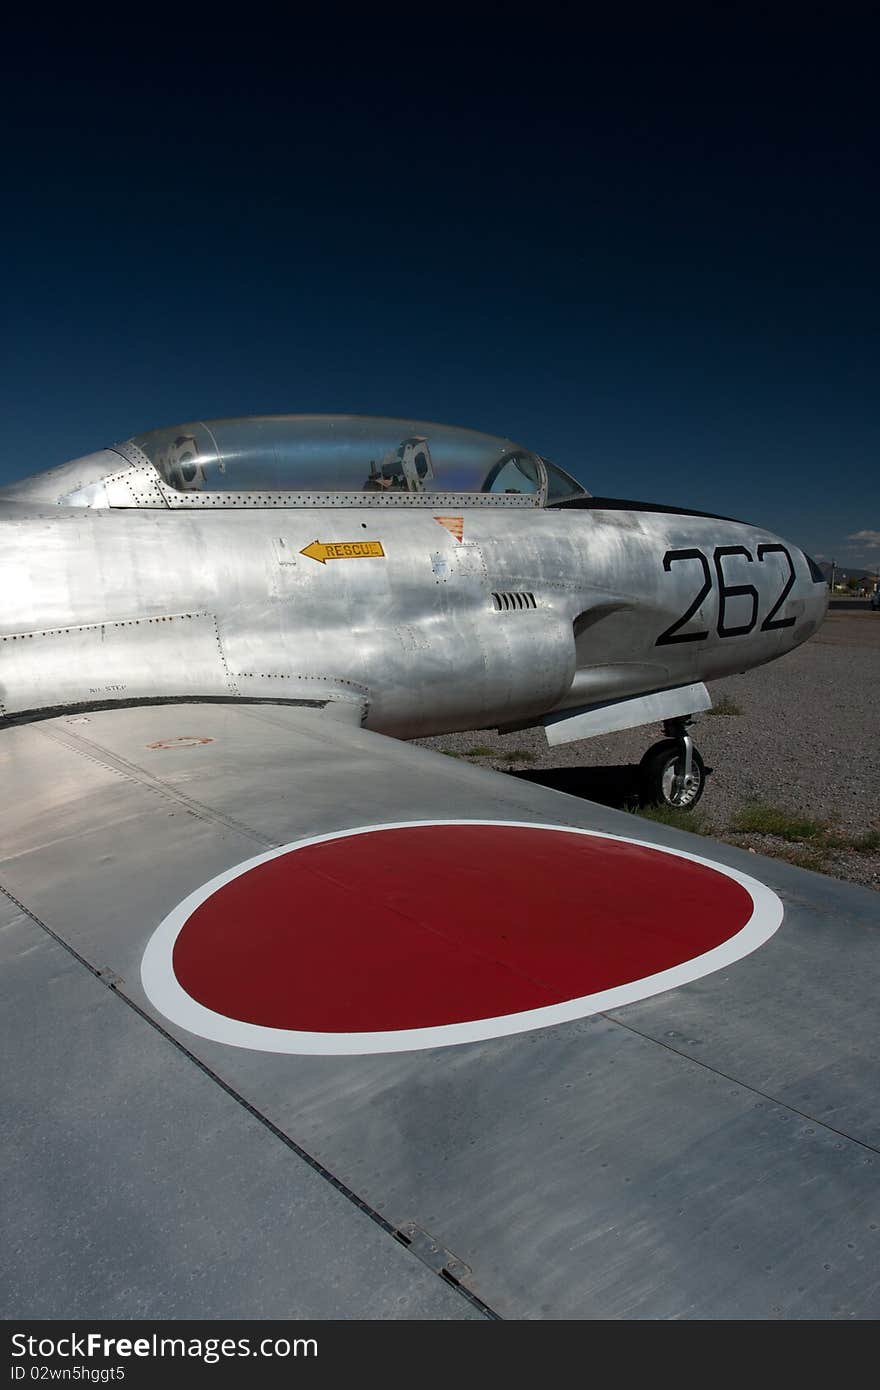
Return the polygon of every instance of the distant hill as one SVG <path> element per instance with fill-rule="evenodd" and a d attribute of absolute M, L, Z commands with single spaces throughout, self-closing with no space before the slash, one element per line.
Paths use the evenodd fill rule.
<path fill-rule="evenodd" d="M 880 562 L 866 566 L 853 566 L 847 563 L 838 562 L 836 568 L 836 583 L 840 584 L 852 579 L 859 580 L 868 591 L 876 581 L 878 567 L 880 567 Z M 816 562 L 826 580 L 830 582 L 831 570 L 831 561 Z"/>

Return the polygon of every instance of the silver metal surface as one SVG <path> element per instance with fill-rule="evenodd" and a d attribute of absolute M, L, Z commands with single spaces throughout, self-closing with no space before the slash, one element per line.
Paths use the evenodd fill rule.
<path fill-rule="evenodd" d="M 395 1316 L 395 1262 L 366 1274 L 369 1240 L 352 1266 L 343 1226 L 320 1227 L 320 1192 L 296 1197 L 306 1161 L 284 1144 L 286 1137 L 369 1210 L 381 1214 L 387 1247 L 427 1279 L 435 1277 L 393 1237 L 396 1229 L 428 1231 L 439 1256 L 454 1251 L 462 1287 L 506 1317 L 845 1318 L 880 1314 L 880 1110 L 874 982 L 880 962 L 878 895 L 715 844 L 713 857 L 761 876 L 785 901 L 784 927 L 763 949 L 712 976 L 623 1010 L 533 1033 L 434 1051 L 348 1058 L 284 1057 L 206 1042 L 156 1016 L 139 986 L 140 955 L 157 922 L 196 885 L 273 844 L 373 821 L 467 817 L 558 823 L 631 835 L 631 817 L 329 720 L 322 710 L 183 704 L 71 715 L 0 732 L 0 767 L 6 804 L 0 882 L 34 917 L 7 915 L 5 1005 L 0 1018 L 12 1202 L 6 1202 L 7 1316 L 260 1316 L 281 1316 L 282 1288 L 296 1310 L 315 1315 Z M 705 853 L 707 841 L 639 822 L 639 836 Z M 178 1049 L 182 1046 L 253 1109 L 253 1121 Z M 436 1278 L 463 1316 L 473 1307 Z M 88 969 L 113 972 L 111 990 Z M 78 955 L 62 954 L 50 931 Z"/>
<path fill-rule="evenodd" d="M 554 710 L 592 706 L 694 685 L 774 659 L 810 636 L 825 614 L 827 590 L 813 581 L 804 554 L 756 526 L 625 505 L 563 509 L 535 506 L 541 497 L 515 493 L 333 492 L 253 494 L 171 489 L 141 449 L 125 446 L 128 457 L 110 450 L 10 488 L 0 499 L 0 717 L 147 698 L 312 699 L 316 687 L 355 692 L 363 698 L 366 727 L 402 737 L 537 721 Z"/>
<path fill-rule="evenodd" d="M 164 505 L 174 509 L 285 508 L 290 509 L 332 507 L 398 509 L 422 508 L 432 510 L 467 507 L 533 509 L 540 505 L 539 499 L 531 496 L 492 496 L 461 492 L 400 494 L 381 494 L 336 492 L 246 491 L 178 493 L 160 481 L 157 486 L 163 502 L 153 500 L 141 502 L 133 492 L 114 494 L 110 506 Z"/>
<path fill-rule="evenodd" d="M 378 1225 L 135 1012 L 121 1004 L 109 971 L 99 979 L 0 893 L 0 994 L 3 1022 L 1 1143 L 4 1159 L 0 1314 L 5 1318 L 239 1318 L 249 1311 L 260 1318 L 465 1318 L 479 1316 L 459 1295 L 421 1266 Z"/>
<path fill-rule="evenodd" d="M 509 1317 L 834 1317 L 878 1315 L 877 1079 L 871 987 L 878 965 L 878 897 L 765 862 L 760 874 L 785 900 L 785 928 L 761 951 L 718 975 L 609 1016 L 458 1048 L 383 1056 L 287 1057 L 209 1042 L 167 1022 L 146 999 L 139 972 L 146 943 L 159 922 L 193 890 L 257 853 L 305 836 L 410 819 L 485 818 L 630 832 L 630 818 L 395 741 L 450 730 L 535 723 L 597 731 L 590 718 L 681 718 L 703 703 L 703 681 L 773 660 L 806 639 L 822 621 L 828 596 L 800 550 L 749 524 L 580 497 L 571 509 L 541 506 L 554 470 L 534 455 L 533 493 L 419 491 L 442 472 L 441 450 L 415 429 L 368 467 L 379 492 L 223 490 L 230 451 L 190 458 L 190 435 L 169 430 L 161 474 L 146 436 L 13 486 L 0 495 L 0 928 L 5 1169 L 8 1178 L 5 1314 L 17 1317 L 473 1316 L 472 1295 Z M 515 445 L 489 441 L 492 468 L 519 467 Z M 692 839 L 658 825 L 639 829 L 655 843 L 690 847 Z M 460 1285 L 444 1285 L 395 1235 L 400 1232 Z M 716 845 L 715 858 L 755 873 L 755 857 Z"/>
<path fill-rule="evenodd" d="M 610 732 L 623 730 L 661 721 L 673 714 L 679 715 L 701 712 L 711 708 L 712 701 L 704 684 L 700 682 L 685 687 L 597 704 L 585 709 L 566 710 L 545 715 L 541 721 L 545 728 L 548 744 L 554 746 Z"/>

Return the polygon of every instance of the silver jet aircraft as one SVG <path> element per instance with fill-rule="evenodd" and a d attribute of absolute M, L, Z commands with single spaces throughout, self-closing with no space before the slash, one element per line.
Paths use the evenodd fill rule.
<path fill-rule="evenodd" d="M 3 497 L 1 714 L 19 717 L 145 700 L 208 699 L 315 704 L 367 728 L 402 739 L 491 726 L 506 730 L 542 723 L 552 744 L 663 720 L 668 737 L 648 750 L 641 769 L 645 799 L 685 807 L 697 802 L 705 770 L 686 730 L 689 717 L 711 705 L 703 682 L 774 660 L 808 638 L 824 617 L 828 590 L 818 569 L 800 549 L 758 526 L 661 505 L 595 497 L 554 464 L 502 438 L 420 422 L 352 417 L 269 417 L 192 423 L 143 435 L 7 488 Z"/>
<path fill-rule="evenodd" d="M 843 1318 L 880 1316 L 880 1125 L 874 987 L 880 965 L 880 899 L 871 892 L 405 742 L 455 729 L 543 727 L 551 743 L 657 722 L 666 728 L 641 765 L 645 799 L 692 807 L 705 780 L 688 721 L 710 706 L 705 681 L 776 659 L 811 636 L 826 612 L 826 585 L 802 550 L 761 527 L 653 503 L 594 497 L 558 467 L 508 440 L 420 422 L 339 417 L 276 417 L 193 423 L 146 434 L 7 487 L 0 496 L 0 1076 L 3 1094 L 0 1315 L 8 1319 L 593 1318 Z"/>

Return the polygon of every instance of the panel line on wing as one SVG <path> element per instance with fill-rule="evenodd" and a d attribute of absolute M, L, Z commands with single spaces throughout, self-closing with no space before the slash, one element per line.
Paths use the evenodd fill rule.
<path fill-rule="evenodd" d="M 275 1138 L 396 1242 L 408 1247 L 408 1227 L 397 1228 L 373 1206 L 345 1183 L 188 1048 L 157 1019 L 132 998 L 119 983 L 119 977 L 110 972 L 102 972 L 1 883 L 0 892 L 31 921 L 93 976 L 104 985 L 178 1052 L 188 1059 L 200 1072 L 213 1082 Z M 443 1267 L 434 1271 L 488 1320 L 502 1320 L 502 1316 L 463 1283 L 461 1277 L 445 1279 Z M 425 1264 L 423 1256 L 418 1250 L 412 1253 Z M 469 1270 L 467 1266 L 459 1265 L 459 1270 Z"/>
<path fill-rule="evenodd" d="M 154 777 L 143 768 L 82 735 L 38 724 L 34 726 L 36 732 L 57 743 L 74 753 L 93 762 L 175 802 L 200 819 L 231 830 L 268 848 L 276 848 L 280 842 L 263 834 L 243 822 L 216 810 L 182 792 L 160 778 Z"/>
<path fill-rule="evenodd" d="M 730 1074 L 650 1033 L 638 1028 L 611 1012 L 604 1012 L 600 1016 L 610 1023 L 624 1029 L 648 1042 L 656 1044 L 672 1054 L 705 1070 L 718 1078 L 743 1089 L 777 1107 L 851 1143 L 872 1153 L 880 1155 L 880 1148 L 830 1124 L 826 1121 L 800 1109 Z"/>

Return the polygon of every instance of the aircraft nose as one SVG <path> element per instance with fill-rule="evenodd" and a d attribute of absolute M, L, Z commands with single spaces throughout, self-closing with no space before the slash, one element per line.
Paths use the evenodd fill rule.
<path fill-rule="evenodd" d="M 829 591 L 826 579 L 817 563 L 804 552 L 800 551 L 803 562 L 802 579 L 798 586 L 804 605 L 804 622 L 798 625 L 797 632 L 800 640 L 804 640 L 818 628 L 824 620 L 827 613 L 829 600 Z"/>

